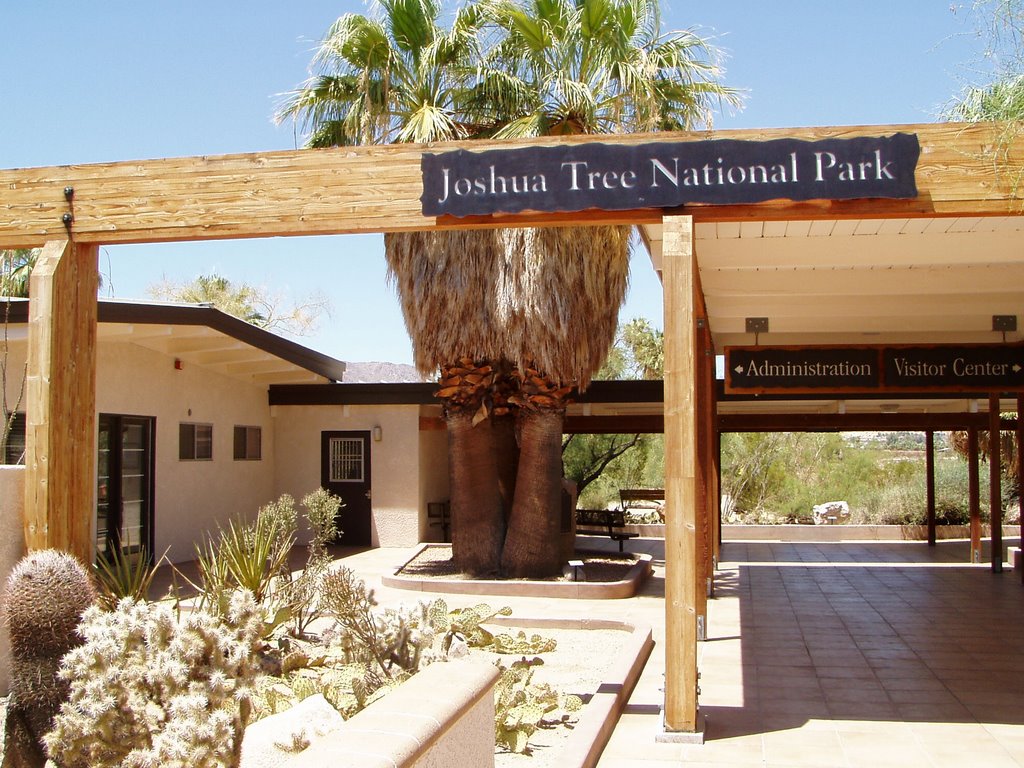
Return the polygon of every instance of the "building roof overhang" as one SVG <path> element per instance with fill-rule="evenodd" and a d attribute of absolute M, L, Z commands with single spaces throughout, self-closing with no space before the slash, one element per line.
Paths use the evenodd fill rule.
<path fill-rule="evenodd" d="M 210 305 L 154 303 L 102 299 L 98 303 L 98 336 L 100 340 L 125 341 L 174 357 L 186 363 L 196 364 L 233 378 L 262 385 L 326 383 L 343 380 L 345 363 L 260 328 L 221 311 Z M 10 303 L 9 324 L 27 324 L 29 319 L 29 300 L 12 299 Z"/>

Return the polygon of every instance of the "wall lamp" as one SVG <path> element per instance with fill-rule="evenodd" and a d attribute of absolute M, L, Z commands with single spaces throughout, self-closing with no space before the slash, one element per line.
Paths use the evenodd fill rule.
<path fill-rule="evenodd" d="M 377 425 L 372 428 L 372 434 L 374 442 L 380 442 L 382 439 L 382 430 L 381 426 Z"/>

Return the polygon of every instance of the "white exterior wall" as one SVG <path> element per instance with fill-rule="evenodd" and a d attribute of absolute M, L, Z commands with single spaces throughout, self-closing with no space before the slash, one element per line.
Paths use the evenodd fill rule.
<path fill-rule="evenodd" d="M 417 455 L 420 443 L 419 407 L 414 405 L 371 406 L 367 405 L 277 406 L 273 408 L 275 425 L 274 462 L 275 494 L 290 493 L 297 499 L 321 485 L 321 432 L 327 430 L 372 431 L 375 426 L 380 426 L 382 439 L 370 442 L 372 507 L 371 542 L 373 546 L 394 547 L 414 545 L 422 539 L 426 500 L 421 496 L 421 472 Z M 344 509 L 341 513 L 341 526 L 344 530 Z"/>
<path fill-rule="evenodd" d="M 249 384 L 185 362 L 181 371 L 174 368 L 174 358 L 130 343 L 100 341 L 97 364 L 97 412 L 155 417 L 155 453 L 154 547 L 157 558 L 169 547 L 168 557 L 173 563 L 195 558 L 194 544 L 203 541 L 205 531 L 214 532 L 234 517 L 252 518 L 260 506 L 273 499 L 273 429 L 266 386 Z M 179 424 L 183 422 L 213 424 L 213 461 L 179 461 Z M 233 456 L 233 427 L 239 425 L 262 427 L 262 459 L 258 461 L 234 461 Z"/>
<path fill-rule="evenodd" d="M 419 449 L 420 478 L 421 482 L 421 497 L 424 501 L 424 511 L 427 503 L 448 501 L 450 495 L 449 488 L 448 461 L 448 432 L 443 430 L 425 430 L 420 432 Z M 434 521 L 427 519 L 424 512 L 422 537 L 423 541 L 441 542 L 443 532 L 440 525 L 431 525 Z"/>
<path fill-rule="evenodd" d="M 273 429 L 266 386 L 249 384 L 185 362 L 182 370 L 174 370 L 174 358 L 128 342 L 101 341 L 98 346 L 97 373 L 97 413 L 155 417 L 154 550 L 157 557 L 169 548 L 168 557 L 174 563 L 195 558 L 195 543 L 202 542 L 207 531 L 214 532 L 235 516 L 253 517 L 258 508 L 273 498 Z M 179 461 L 179 424 L 184 422 L 213 424 L 213 461 Z M 234 461 L 233 456 L 233 427 L 239 425 L 262 427 L 262 461 Z M 26 345 L 22 342 L 10 345 L 8 371 L 22 371 Z M 17 383 L 8 382 L 8 404 L 16 398 Z"/>

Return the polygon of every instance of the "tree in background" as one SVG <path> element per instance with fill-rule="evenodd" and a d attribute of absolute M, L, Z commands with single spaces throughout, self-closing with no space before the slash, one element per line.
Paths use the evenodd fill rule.
<path fill-rule="evenodd" d="M 943 109 L 942 118 L 949 121 L 970 122 L 1003 121 L 1005 125 L 997 145 L 991 149 L 997 168 L 1009 174 L 1016 190 L 1024 179 L 1024 170 L 1010 158 L 1010 149 L 1020 134 L 1024 119 L 1024 4 L 1019 0 L 975 0 L 971 7 L 978 35 L 985 43 L 980 73 L 981 83 L 971 82 Z"/>
<path fill-rule="evenodd" d="M 329 314 L 329 301 L 321 294 L 315 294 L 296 304 L 288 304 L 281 295 L 274 294 L 266 289 L 244 283 L 233 283 L 226 278 L 215 274 L 197 276 L 195 280 L 185 283 L 176 283 L 166 279 L 148 287 L 147 291 L 151 297 L 160 300 L 211 305 L 222 311 L 266 330 L 300 336 L 309 335 L 315 330 L 321 316 L 325 312 Z"/>
<path fill-rule="evenodd" d="M 0 296 L 16 298 L 27 298 L 29 294 L 29 278 L 40 253 L 40 249 L 28 249 L 0 250 Z"/>
<path fill-rule="evenodd" d="M 580 507 L 604 507 L 617 501 L 619 488 L 664 487 L 663 436 L 643 434 L 576 434 L 563 437 L 562 450 L 563 475 L 576 483 Z M 634 318 L 619 329 L 616 340 L 604 364 L 595 376 L 595 380 L 661 379 L 663 371 L 663 333 L 653 328 L 646 318 Z"/>

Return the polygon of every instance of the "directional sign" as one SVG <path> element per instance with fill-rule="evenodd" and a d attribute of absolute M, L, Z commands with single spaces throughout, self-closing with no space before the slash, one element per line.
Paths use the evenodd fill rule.
<path fill-rule="evenodd" d="M 974 345 L 791 347 L 726 347 L 726 392 L 781 393 L 827 391 L 836 393 L 922 391 L 965 392 L 1024 391 L 1024 344 L 988 344 Z"/>
<path fill-rule="evenodd" d="M 883 350 L 884 385 L 889 388 L 906 388 L 925 389 L 935 387 L 983 390 L 1008 390 L 1024 388 L 1024 349 L 1018 345 L 978 345 L 972 346 L 947 346 L 891 348 Z"/>
<path fill-rule="evenodd" d="M 735 347 L 726 349 L 726 391 L 782 391 L 812 389 L 825 389 L 837 391 L 873 389 L 880 385 L 879 357 L 877 349 L 856 347 L 814 347 L 794 348 L 772 347 Z"/>

